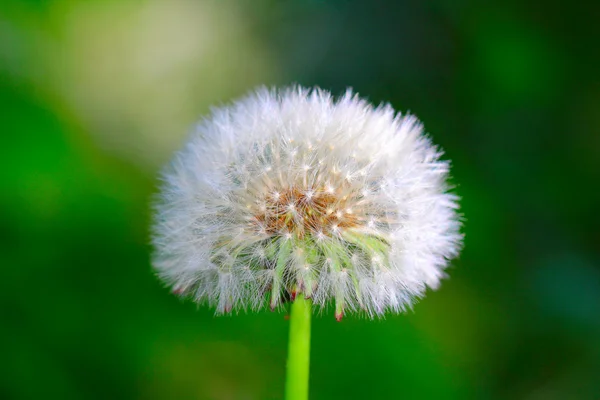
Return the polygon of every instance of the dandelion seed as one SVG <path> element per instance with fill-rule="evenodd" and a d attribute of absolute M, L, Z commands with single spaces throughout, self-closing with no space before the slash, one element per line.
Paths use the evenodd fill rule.
<path fill-rule="evenodd" d="M 389 106 L 373 107 L 350 92 L 335 101 L 326 91 L 294 88 L 281 91 L 262 89 L 228 106 L 216 110 L 199 124 L 187 143 L 163 173 L 164 184 L 155 208 L 153 263 L 159 274 L 176 292 L 210 304 L 221 314 L 236 309 L 275 307 L 299 292 L 312 299 L 317 308 L 334 302 L 336 319 L 355 310 L 363 310 L 372 317 L 389 312 L 402 312 L 423 295 L 427 287 L 436 288 L 450 259 L 457 255 L 462 243 L 456 197 L 445 183 L 450 163 L 440 160 L 441 151 L 432 144 L 415 116 L 395 114 Z"/>

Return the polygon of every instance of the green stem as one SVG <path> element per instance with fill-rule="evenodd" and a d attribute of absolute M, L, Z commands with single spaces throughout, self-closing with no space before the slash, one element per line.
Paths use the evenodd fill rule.
<path fill-rule="evenodd" d="M 290 315 L 290 325 L 285 394 L 285 400 L 307 400 L 309 389 L 309 371 L 310 349 L 311 303 L 311 299 L 305 299 L 303 293 L 298 293 L 297 297 L 292 303 Z"/>

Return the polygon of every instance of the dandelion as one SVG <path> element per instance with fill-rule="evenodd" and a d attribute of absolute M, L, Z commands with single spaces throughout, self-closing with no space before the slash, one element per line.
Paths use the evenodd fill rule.
<path fill-rule="evenodd" d="M 156 251 L 153 262 L 161 278 L 179 294 L 212 305 L 219 314 L 242 309 L 277 308 L 292 300 L 292 332 L 295 327 L 294 313 L 304 316 L 297 321 L 309 319 L 312 304 L 320 309 L 333 302 L 336 319 L 341 320 L 344 314 L 356 312 L 372 317 L 406 310 L 430 288 L 438 286 L 449 260 L 457 255 L 462 241 L 457 210 L 457 197 L 449 191 L 447 181 L 449 163 L 440 159 L 442 153 L 424 134 L 420 122 L 413 116 L 396 114 L 389 105 L 374 107 L 349 91 L 336 101 L 326 91 L 292 88 L 281 91 L 262 89 L 226 107 L 215 109 L 210 117 L 200 122 L 187 143 L 163 173 L 163 184 L 153 228 Z M 297 322 L 298 329 L 307 330 L 306 323 Z M 290 359 L 294 349 L 290 335 Z"/>

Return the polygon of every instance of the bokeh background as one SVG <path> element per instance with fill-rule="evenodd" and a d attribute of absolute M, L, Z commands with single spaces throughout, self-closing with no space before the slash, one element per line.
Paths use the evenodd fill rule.
<path fill-rule="evenodd" d="M 443 0 L 371 1 L 262 0 L 248 1 L 152 0 L 0 1 L 0 399 L 278 399 L 282 395 L 288 323 L 280 312 L 214 318 L 212 310 L 178 300 L 156 280 L 149 263 L 149 199 L 155 190 L 157 172 L 181 144 L 192 124 L 215 104 L 222 104 L 258 85 L 315 84 L 339 94 L 350 86 L 375 103 L 390 102 L 396 109 L 414 112 L 453 163 L 453 174 L 465 218 L 465 249 L 449 270 L 451 278 L 407 314 L 374 321 L 348 317 L 336 324 L 331 312 L 315 318 L 313 328 L 311 399 L 600 399 L 600 33 L 600 3 L 590 1 L 548 2 Z"/>

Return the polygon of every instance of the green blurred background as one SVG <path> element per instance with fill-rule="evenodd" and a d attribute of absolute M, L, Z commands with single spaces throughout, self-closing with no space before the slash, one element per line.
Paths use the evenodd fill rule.
<path fill-rule="evenodd" d="M 336 324 L 331 311 L 315 318 L 313 328 L 311 399 L 600 399 L 600 44 L 598 2 L 477 2 L 465 0 L 409 1 L 203 1 L 195 0 L 0 1 L 0 324 L 0 399 L 278 399 L 282 395 L 288 323 L 280 312 L 214 318 L 212 310 L 179 301 L 155 279 L 149 263 L 149 198 L 155 190 L 157 172 L 181 144 L 190 126 L 214 104 L 224 103 L 258 85 L 315 84 L 339 94 L 349 86 L 376 103 L 389 100 L 396 109 L 414 112 L 453 163 L 453 173 L 465 218 L 465 249 L 449 270 L 451 277 L 407 314 L 374 321 L 348 317 Z"/>

